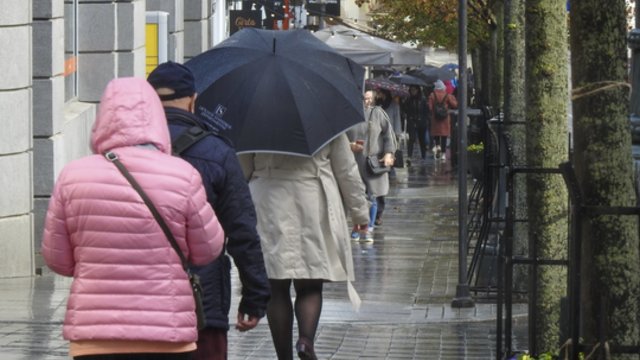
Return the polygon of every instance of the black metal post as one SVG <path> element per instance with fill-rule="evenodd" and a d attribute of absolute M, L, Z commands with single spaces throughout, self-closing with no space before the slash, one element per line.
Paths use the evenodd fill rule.
<path fill-rule="evenodd" d="M 457 97 L 459 108 L 457 120 L 458 128 L 458 175 L 459 197 L 458 222 L 459 236 L 458 283 L 456 287 L 456 295 L 452 302 L 451 307 L 458 308 L 474 307 L 475 305 L 470 295 L 469 286 L 466 275 L 467 269 L 467 239 L 468 235 L 467 222 L 467 144 L 467 130 L 466 126 L 467 108 L 467 8 L 466 0 L 459 0 L 458 18 L 459 32 L 458 60 L 459 72 L 459 79 L 458 84 Z"/>
<path fill-rule="evenodd" d="M 505 322 L 504 326 L 505 340 L 505 355 L 510 356 L 512 352 L 512 323 L 513 315 L 512 311 L 513 303 L 513 245 L 514 229 L 516 222 L 516 195 L 514 189 L 514 181 L 518 173 L 511 169 L 507 174 L 507 185 L 508 207 L 506 213 L 507 219 L 506 223 L 504 247 L 504 265 L 505 269 L 504 276 L 504 283 L 503 283 L 505 295 L 504 303 L 505 309 Z"/>
<path fill-rule="evenodd" d="M 570 251 L 569 272 L 570 283 L 569 294 L 569 309 L 570 335 L 571 337 L 570 360 L 579 360 L 580 344 L 580 313 L 581 269 L 582 228 L 581 221 L 584 211 L 582 194 L 571 162 L 561 163 L 560 168 L 569 193 L 570 205 L 570 228 L 569 247 Z"/>
<path fill-rule="evenodd" d="M 635 28 L 630 31 L 627 38 L 628 46 L 632 50 L 631 63 L 631 81 L 630 113 L 632 121 L 636 118 L 640 117 L 640 92 L 638 87 L 640 86 L 640 62 L 639 58 L 640 46 L 640 29 Z"/>

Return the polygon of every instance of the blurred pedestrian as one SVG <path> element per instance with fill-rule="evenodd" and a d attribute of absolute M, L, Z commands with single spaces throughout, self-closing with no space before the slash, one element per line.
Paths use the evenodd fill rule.
<path fill-rule="evenodd" d="M 376 93 L 376 105 L 382 107 L 385 111 L 389 119 L 396 143 L 397 147 L 397 151 L 400 147 L 401 141 L 400 137 L 402 135 L 401 117 L 399 97 L 397 96 L 394 97 L 390 91 L 386 89 L 379 89 Z M 382 225 L 383 221 L 382 218 L 385 208 L 386 201 L 385 200 L 385 196 L 378 196 L 376 199 L 377 209 L 374 221 L 374 227 Z M 392 166 L 389 175 L 390 179 L 394 179 L 396 175 L 395 168 L 396 167 Z M 401 160 L 395 159 L 397 161 Z"/>
<path fill-rule="evenodd" d="M 428 104 L 431 115 L 431 131 L 434 141 L 434 146 L 433 150 L 435 159 L 440 159 L 446 162 L 446 155 L 447 139 L 451 133 L 451 120 L 448 111 L 451 109 L 456 109 L 458 105 L 455 97 L 447 93 L 445 84 L 441 81 L 437 80 L 434 85 L 434 91 L 429 97 Z M 440 103 L 444 106 L 446 114 L 445 116 L 439 116 L 436 108 Z"/>
<path fill-rule="evenodd" d="M 407 155 L 410 159 L 413 155 L 414 144 L 418 141 L 419 150 L 419 154 L 423 160 L 426 158 L 426 153 L 427 149 L 426 144 L 426 136 L 428 120 L 428 111 L 425 97 L 423 95 L 420 86 L 414 85 L 410 85 L 409 89 L 410 95 L 404 100 L 402 108 L 403 117 L 406 122 L 406 130 L 409 136 L 409 139 L 407 145 Z"/>
<path fill-rule="evenodd" d="M 404 132 L 405 128 L 402 122 L 401 105 L 401 100 L 400 96 L 393 96 L 392 101 L 388 108 L 385 109 L 390 119 L 394 133 L 398 136 Z"/>
<path fill-rule="evenodd" d="M 360 174 L 363 180 L 370 203 L 370 221 L 365 235 L 355 227 L 352 231 L 351 236 L 353 240 L 363 240 L 369 242 L 373 242 L 373 232 L 378 210 L 377 197 L 386 196 L 389 190 L 389 174 L 371 175 L 367 169 L 367 157 L 371 155 L 377 155 L 380 162 L 389 168 L 393 166 L 396 147 L 394 136 L 387 114 L 381 107 L 374 105 L 374 95 L 371 90 L 364 93 L 365 121 L 351 128 L 347 132 Z"/>
<path fill-rule="evenodd" d="M 314 342 L 322 308 L 324 282 L 347 281 L 349 296 L 356 307 L 360 301 L 351 283 L 354 279 L 353 265 L 345 212 L 345 206 L 351 215 L 353 224 L 359 224 L 359 228 L 366 229 L 368 220 L 368 207 L 364 187 L 356 168 L 346 135 L 341 134 L 311 157 L 264 153 L 242 154 L 239 157 L 255 202 L 258 216 L 258 229 L 261 237 L 272 294 L 267 311 L 268 321 L 278 360 L 292 360 L 293 321 L 295 316 L 298 326 L 297 355 L 303 359 L 315 359 Z M 295 290 L 295 303 L 291 299 L 290 290 L 292 283 Z"/>
<path fill-rule="evenodd" d="M 149 208 L 115 165 L 106 158 L 107 153 L 125 166 L 158 210 L 184 256 L 192 264 L 203 265 L 215 259 L 222 252 L 224 233 L 206 198 L 200 175 L 189 163 L 171 155 L 170 138 L 160 100 L 152 88 L 143 78 L 112 79 L 103 94 L 91 137 L 91 147 L 94 154 L 69 163 L 62 170 L 54 187 L 45 221 L 42 254 L 47 265 L 56 273 L 73 277 L 63 328 L 63 338 L 70 340 L 70 355 L 75 359 L 125 358 L 130 359 L 189 359 L 196 348 L 197 333 L 194 294 L 180 258 Z"/>
<path fill-rule="evenodd" d="M 256 214 L 250 192 L 234 149 L 216 130 L 193 113 L 196 97 L 194 76 L 186 66 L 173 62 L 167 62 L 160 65 L 149 74 L 148 80 L 158 93 L 162 101 L 174 143 L 182 151 L 179 155 L 194 166 L 200 173 L 204 182 L 208 200 L 214 209 L 227 237 L 225 250 L 233 259 L 239 274 L 242 287 L 235 328 L 241 332 L 255 328 L 265 314 L 270 293 L 259 236 L 256 229 Z M 206 328 L 199 330 L 198 347 L 193 360 L 222 360 L 227 358 L 227 334 L 229 327 L 229 314 L 231 302 L 231 264 L 229 256 L 225 254 L 204 267 L 197 267 L 193 269 L 200 277 L 205 294 L 204 301 L 206 312 Z M 181 137 L 186 133 L 205 133 L 209 133 L 184 145 L 191 137 Z"/>

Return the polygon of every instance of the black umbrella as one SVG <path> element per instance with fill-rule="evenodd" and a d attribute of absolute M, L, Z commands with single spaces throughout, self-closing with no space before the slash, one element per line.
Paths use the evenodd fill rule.
<path fill-rule="evenodd" d="M 388 77 L 390 80 L 397 83 L 407 85 L 425 86 L 429 86 L 431 84 L 429 84 L 422 79 L 416 76 L 411 75 L 402 73 L 396 73 Z"/>
<path fill-rule="evenodd" d="M 424 80 L 428 83 L 433 83 L 438 80 L 442 80 L 442 81 L 454 79 L 455 75 L 454 72 L 444 68 L 440 68 L 432 66 L 426 65 L 414 70 L 410 71 L 409 74 L 420 78 Z"/>
<path fill-rule="evenodd" d="M 364 120 L 362 96 L 364 81 L 364 68 L 338 53 L 306 30 L 277 31 L 246 28 L 237 32 L 220 44 L 188 61 L 185 65 L 192 70 L 196 79 L 196 90 L 199 94 L 196 103 L 196 113 L 233 141 L 238 152 L 270 152 L 312 156 L 328 142 L 352 126 Z"/>

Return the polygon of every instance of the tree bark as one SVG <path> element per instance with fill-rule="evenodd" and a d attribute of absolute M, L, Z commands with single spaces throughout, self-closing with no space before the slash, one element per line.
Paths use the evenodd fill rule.
<path fill-rule="evenodd" d="M 568 95 L 568 60 L 566 0 L 526 0 L 525 18 L 526 24 L 526 57 L 527 61 L 526 76 L 527 90 L 526 129 L 527 133 L 526 150 L 528 166 L 535 168 L 556 168 L 568 159 L 567 113 Z M 567 189 L 561 176 L 557 174 L 533 174 L 527 177 L 529 236 L 530 257 L 541 259 L 567 259 L 568 213 Z M 564 266 L 541 265 L 533 267 L 529 290 L 530 314 L 537 314 L 529 319 L 530 349 L 535 355 L 547 352 L 557 353 L 560 345 L 560 301 L 566 296 L 567 270 Z"/>
<path fill-rule="evenodd" d="M 516 166 L 526 166 L 526 130 L 524 125 L 525 115 L 525 35 L 524 31 L 525 27 L 524 13 L 525 0 L 506 0 L 504 6 L 504 75 L 505 79 L 504 86 L 505 101 L 504 106 L 504 116 L 508 146 L 511 157 L 511 165 Z M 522 174 L 518 174 L 513 177 L 513 190 L 515 194 L 515 202 L 509 205 L 514 207 L 515 220 L 526 218 L 526 179 Z M 514 222 L 513 236 L 513 255 L 526 256 L 528 243 L 527 222 L 518 222 Z M 517 290 L 526 290 L 522 284 L 527 284 L 526 269 L 522 266 L 515 266 L 514 271 L 514 284 L 519 284 Z"/>
<path fill-rule="evenodd" d="M 587 205 L 610 207 L 615 206 L 636 206 L 633 179 L 633 164 L 631 152 L 631 135 L 629 129 L 629 88 L 625 80 L 627 72 L 626 17 L 624 0 L 582 0 L 571 4 L 571 40 L 574 98 L 575 164 L 576 174 Z M 594 346 L 602 336 L 609 344 L 627 345 L 638 345 L 640 335 L 638 326 L 640 261 L 638 251 L 638 217 L 625 215 L 585 215 L 582 220 L 582 280 L 581 284 L 582 324 L 582 335 L 586 346 Z M 612 359 L 638 359 L 637 355 L 613 354 Z"/>
<path fill-rule="evenodd" d="M 502 109 L 504 105 L 504 61 L 505 57 L 504 40 L 504 2 L 502 0 L 494 2 L 492 11 L 496 16 L 496 24 L 495 28 L 492 32 L 492 42 L 495 42 L 495 46 L 494 59 L 492 59 L 492 63 L 495 69 L 492 80 L 494 85 L 492 87 L 492 105 L 497 109 Z"/>

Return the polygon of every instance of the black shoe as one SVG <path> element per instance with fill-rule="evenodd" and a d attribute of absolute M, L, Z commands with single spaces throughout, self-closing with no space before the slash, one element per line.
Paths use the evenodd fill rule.
<path fill-rule="evenodd" d="M 377 227 L 378 226 L 382 225 L 383 222 L 381 218 L 376 218 L 374 223 Z"/>
<path fill-rule="evenodd" d="M 317 356 L 316 356 L 313 348 L 313 344 L 310 340 L 301 337 L 296 344 L 296 350 L 300 359 L 307 360 L 317 360 Z"/>

